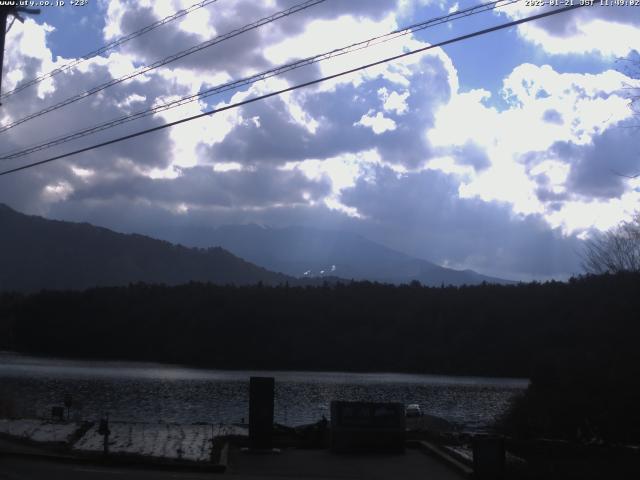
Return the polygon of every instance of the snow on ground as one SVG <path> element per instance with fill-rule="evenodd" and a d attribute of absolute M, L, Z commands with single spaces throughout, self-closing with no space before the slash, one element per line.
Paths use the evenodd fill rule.
<path fill-rule="evenodd" d="M 452 451 L 467 462 L 473 462 L 473 452 L 470 448 L 462 446 L 447 446 L 446 448 Z"/>
<path fill-rule="evenodd" d="M 110 453 L 120 453 L 135 454 L 155 457 L 181 459 L 196 461 L 210 461 L 213 437 L 232 435 L 247 435 L 247 429 L 233 426 L 189 425 L 110 422 L 109 449 Z M 97 423 L 79 440 L 74 444 L 73 448 L 82 451 L 103 451 L 103 436 L 98 433 Z"/>
<path fill-rule="evenodd" d="M 80 424 L 71 422 L 72 423 L 54 422 L 49 420 L 33 419 L 0 419 L 0 433 L 40 442 L 69 442 L 73 434 L 80 428 Z"/>

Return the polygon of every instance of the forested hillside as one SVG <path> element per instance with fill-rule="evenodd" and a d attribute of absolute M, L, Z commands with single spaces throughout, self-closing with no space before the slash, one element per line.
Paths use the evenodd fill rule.
<path fill-rule="evenodd" d="M 0 203 L 0 290 L 35 291 L 42 289 L 84 289 L 97 286 L 115 286 L 138 282 L 161 283 L 173 285 L 194 281 L 241 285 L 262 282 L 269 284 L 278 284 L 292 279 L 285 275 L 274 273 L 245 261 L 221 248 L 198 249 L 181 246 L 139 235 L 125 235 L 85 223 L 77 223 L 49 220 L 42 217 L 23 215 Z"/>
<path fill-rule="evenodd" d="M 529 376 L 539 368 L 580 363 L 611 369 L 627 369 L 630 363 L 640 364 L 637 346 L 640 330 L 636 315 L 640 308 L 640 275 L 626 275 L 579 278 L 566 283 L 526 284 L 516 286 L 422 287 L 418 284 L 394 286 L 363 282 L 312 287 L 227 287 L 196 283 L 173 287 L 140 284 L 121 288 L 102 288 L 79 292 L 45 292 L 28 296 L 5 294 L 0 302 L 3 346 L 25 352 L 67 356 L 153 360 L 225 368 L 321 369 Z"/>

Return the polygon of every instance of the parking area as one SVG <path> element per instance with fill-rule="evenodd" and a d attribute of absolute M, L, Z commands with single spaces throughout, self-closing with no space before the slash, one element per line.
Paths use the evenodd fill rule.
<path fill-rule="evenodd" d="M 326 479 L 409 480 L 417 479 L 444 480 L 459 480 L 464 477 L 448 466 L 416 449 L 407 449 L 404 454 L 336 454 L 326 450 L 285 449 L 280 454 L 258 453 L 247 453 L 233 447 L 229 452 L 227 475 L 244 480 L 268 478 L 292 478 L 322 480 Z"/>

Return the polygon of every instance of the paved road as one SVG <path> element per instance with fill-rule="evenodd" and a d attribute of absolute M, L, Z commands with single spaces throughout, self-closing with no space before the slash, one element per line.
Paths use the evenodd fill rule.
<path fill-rule="evenodd" d="M 243 453 L 236 449 L 231 449 L 229 459 L 229 467 L 226 473 L 175 471 L 141 468 L 104 467 L 99 465 L 20 457 L 9 455 L 0 455 L 0 480 L 126 480 L 130 479 L 153 480 L 198 480 L 229 477 L 234 480 L 312 479 L 317 480 L 394 480 L 398 479 L 407 480 L 459 480 L 463 478 L 455 471 L 436 460 L 416 450 L 409 450 L 403 455 L 337 455 L 325 450 L 286 450 L 277 455 Z"/>
<path fill-rule="evenodd" d="M 415 449 L 407 449 L 405 454 L 334 454 L 327 450 L 286 450 L 279 454 L 254 454 L 244 453 L 232 448 L 229 455 L 229 466 L 226 475 L 234 480 L 285 479 L 295 479 L 332 480 L 338 479 L 365 480 L 460 480 L 464 478 L 455 471 L 437 460 Z"/>
<path fill-rule="evenodd" d="M 88 464 L 80 464 L 37 459 L 32 459 L 9 456 L 1 456 L 0 461 L 0 480 L 112 480 L 126 480 L 130 479 L 153 480 L 209 480 L 218 474 L 210 473 L 165 471 L 149 469 L 105 467 Z"/>

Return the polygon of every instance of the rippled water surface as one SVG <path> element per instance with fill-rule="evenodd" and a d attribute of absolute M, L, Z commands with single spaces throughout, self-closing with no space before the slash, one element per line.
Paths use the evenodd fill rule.
<path fill-rule="evenodd" d="M 46 416 L 54 405 L 61 405 L 65 394 L 71 394 L 75 402 L 70 415 L 92 420 L 107 411 L 112 419 L 131 421 L 191 423 L 230 423 L 248 419 L 248 384 L 250 375 L 273 376 L 276 380 L 276 422 L 295 425 L 313 422 L 325 415 L 329 417 L 330 400 L 398 401 L 406 404 L 418 402 L 426 413 L 442 417 L 469 430 L 480 430 L 488 425 L 507 408 L 512 398 L 526 388 L 528 380 L 427 375 L 323 372 L 265 372 L 208 370 L 156 364 L 64 360 L 29 357 L 0 353 L 0 390 L 2 397 L 12 397 L 17 414 L 28 416 Z"/>

